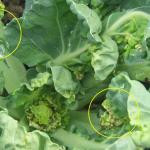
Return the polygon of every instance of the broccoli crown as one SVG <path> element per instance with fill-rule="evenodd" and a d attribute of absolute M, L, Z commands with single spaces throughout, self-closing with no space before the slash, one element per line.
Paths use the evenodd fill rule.
<path fill-rule="evenodd" d="M 42 92 L 43 94 L 33 101 L 30 105 L 25 111 L 27 119 L 28 119 L 29 123 L 30 126 L 36 128 L 40 130 L 47 131 L 47 132 L 52 131 L 57 128 L 61 127 L 65 127 L 69 119 L 68 115 L 68 111 L 64 104 L 62 102 L 62 97 L 55 95 L 55 96 L 49 92 Z"/>

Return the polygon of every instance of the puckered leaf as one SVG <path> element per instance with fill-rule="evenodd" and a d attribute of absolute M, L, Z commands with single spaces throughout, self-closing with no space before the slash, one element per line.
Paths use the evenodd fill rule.
<path fill-rule="evenodd" d="M 38 73 L 35 78 L 31 79 L 29 84 L 27 83 L 25 84 L 28 89 L 32 91 L 37 88 L 41 87 L 47 84 L 48 84 L 48 80 L 50 76 L 50 73 L 46 72 L 42 72 L 44 73 Z"/>
<path fill-rule="evenodd" d="M 102 45 L 97 51 L 93 53 L 92 62 L 91 62 L 95 72 L 95 78 L 98 80 L 105 80 L 107 77 L 113 70 L 116 66 L 118 57 L 118 49 L 116 43 L 112 40 L 108 38 L 109 39 L 106 39 Z"/>
<path fill-rule="evenodd" d="M 70 72 L 66 68 L 59 66 L 55 66 L 51 67 L 53 79 L 54 85 L 57 92 L 58 92 L 66 98 L 69 99 L 73 100 L 75 99 L 75 95 L 77 91 L 78 87 L 77 89 L 77 83 L 74 81 L 73 80 Z"/>

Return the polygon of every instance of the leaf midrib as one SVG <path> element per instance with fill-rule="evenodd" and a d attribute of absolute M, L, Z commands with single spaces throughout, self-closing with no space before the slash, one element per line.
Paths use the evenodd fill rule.
<path fill-rule="evenodd" d="M 65 49 L 65 45 L 63 35 L 62 29 L 60 24 L 59 17 L 59 13 L 58 8 L 56 3 L 55 1 L 56 13 L 56 23 L 57 23 L 60 36 L 62 48 L 62 53 L 64 53 Z"/>

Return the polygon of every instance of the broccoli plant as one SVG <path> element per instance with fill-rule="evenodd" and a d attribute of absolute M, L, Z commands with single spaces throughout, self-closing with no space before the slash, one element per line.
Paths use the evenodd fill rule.
<path fill-rule="evenodd" d="M 143 150 L 150 147 L 149 141 L 150 117 L 150 88 L 149 84 L 150 76 L 150 16 L 149 7 L 144 5 L 150 5 L 148 0 L 139 1 L 91 0 L 26 0 L 24 12 L 22 17 L 18 18 L 23 32 L 21 42 L 13 56 L 3 59 L 0 58 L 0 142 L 3 143 L 0 147 L 1 150 L 14 149 L 57 150 L 122 150 Z M 19 35 L 19 27 L 14 18 L 10 22 L 5 25 L 2 20 L 0 23 L 0 56 L 6 54 L 11 53 L 16 46 Z M 97 93 L 105 88 L 109 89 L 96 97 L 91 105 L 91 100 Z M 4 16 L 4 5 L 0 3 L 0 19 Z M 111 90 L 112 87 L 121 90 Z M 131 95 L 135 97 L 135 102 Z M 88 117 L 89 111 L 90 106 L 90 114 Z M 93 126 L 89 123 L 93 122 Z"/>

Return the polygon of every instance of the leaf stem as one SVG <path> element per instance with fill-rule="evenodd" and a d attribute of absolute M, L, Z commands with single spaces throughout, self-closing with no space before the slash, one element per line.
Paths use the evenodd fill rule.
<path fill-rule="evenodd" d="M 65 54 L 60 56 L 53 61 L 54 64 L 56 65 L 60 65 L 64 64 L 69 61 L 70 61 L 74 58 L 75 58 L 88 49 L 89 45 L 88 45 L 84 46 L 84 47 L 74 51 L 75 52 L 67 53 Z"/>

